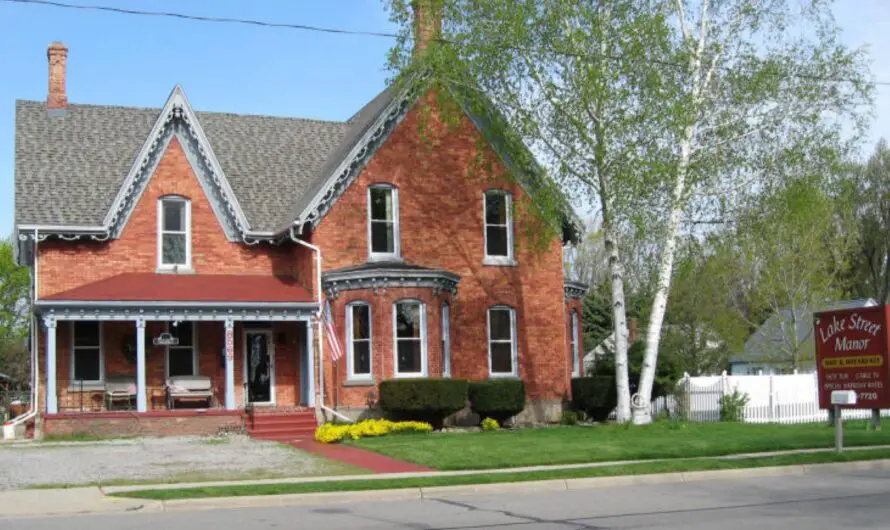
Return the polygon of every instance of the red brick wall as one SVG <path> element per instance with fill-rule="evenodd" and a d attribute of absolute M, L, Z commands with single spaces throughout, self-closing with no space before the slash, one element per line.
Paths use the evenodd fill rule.
<path fill-rule="evenodd" d="M 176 416 L 166 414 L 137 416 L 125 413 L 107 413 L 96 415 L 61 415 L 44 418 L 44 435 L 56 435 L 87 434 L 101 436 L 154 436 L 177 435 L 207 436 L 219 434 L 223 431 L 241 431 L 245 428 L 243 415 L 230 413 L 192 414 Z"/>
<path fill-rule="evenodd" d="M 523 204 L 525 196 L 519 186 L 502 177 L 504 170 L 497 162 L 490 172 L 474 163 L 480 133 L 465 119 L 458 128 L 449 128 L 435 119 L 426 120 L 429 145 L 422 141 L 419 132 L 420 110 L 416 106 L 373 157 L 352 186 L 348 188 L 317 227 L 312 240 L 324 249 L 324 271 L 364 263 L 367 259 L 367 187 L 375 183 L 389 183 L 399 188 L 400 236 L 402 258 L 411 263 L 450 271 L 461 275 L 457 297 L 451 307 L 452 376 L 480 380 L 488 377 L 486 310 L 492 305 L 505 304 L 517 310 L 520 377 L 525 378 L 531 399 L 560 399 L 567 391 L 567 375 L 571 369 L 566 357 L 566 309 L 564 300 L 562 255 L 560 241 L 556 238 L 543 250 L 536 249 L 524 234 L 526 230 L 535 231 L 538 220 L 529 214 L 514 214 L 515 254 L 518 266 L 484 266 L 483 192 L 491 187 L 512 191 L 515 204 Z M 391 333 L 377 334 L 384 355 L 392 349 Z M 427 330 L 432 334 L 439 333 L 439 324 L 430 311 Z M 391 305 L 385 316 L 376 311 L 374 318 L 392 318 Z M 368 295 L 374 300 L 388 295 Z M 430 336 L 430 345 L 438 342 Z M 332 403 L 329 392 L 325 401 Z"/>
<path fill-rule="evenodd" d="M 171 141 L 119 238 L 106 242 L 77 242 L 49 241 L 39 244 L 39 284 L 40 296 L 47 296 L 126 272 L 154 272 L 157 268 L 157 200 L 164 195 L 178 195 L 191 199 L 192 247 L 192 267 L 197 274 L 258 274 L 295 275 L 299 268 L 295 266 L 294 255 L 307 251 L 287 245 L 278 247 L 263 244 L 251 246 L 228 241 L 222 228 L 178 140 L 174 137 Z M 299 276 L 305 287 L 311 290 L 314 285 L 312 277 Z"/>

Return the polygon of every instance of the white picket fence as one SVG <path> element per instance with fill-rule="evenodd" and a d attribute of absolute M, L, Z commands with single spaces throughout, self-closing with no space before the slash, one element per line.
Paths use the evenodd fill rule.
<path fill-rule="evenodd" d="M 707 422 L 720 421 L 720 401 L 723 396 L 731 394 L 736 389 L 750 398 L 742 414 L 746 423 L 804 423 L 828 421 L 828 411 L 819 409 L 816 374 L 762 375 L 729 376 L 725 373 L 719 376 L 685 377 L 678 383 L 684 391 L 687 407 L 687 417 L 688 421 Z M 652 405 L 653 416 L 657 416 L 667 410 L 673 417 L 678 411 L 676 397 L 656 399 Z M 871 410 L 844 410 L 843 419 L 865 419 L 871 417 Z M 881 410 L 882 416 L 890 416 L 890 410 Z"/>

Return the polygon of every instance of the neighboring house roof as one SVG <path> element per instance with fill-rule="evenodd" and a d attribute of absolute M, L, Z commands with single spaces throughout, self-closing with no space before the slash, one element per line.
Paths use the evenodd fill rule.
<path fill-rule="evenodd" d="M 793 311 L 789 308 L 783 309 L 771 315 L 746 341 L 742 353 L 731 360 L 732 364 L 745 363 L 768 363 L 775 362 L 777 357 L 781 352 L 780 348 L 789 346 L 790 338 L 796 336 L 799 346 L 807 352 L 814 349 L 811 342 L 813 331 L 813 313 L 820 311 L 852 309 L 876 306 L 877 302 L 873 298 L 855 300 L 837 301 L 818 306 L 815 310 L 811 307 L 798 308 Z M 812 361 L 812 355 L 801 357 L 802 362 Z"/>
<path fill-rule="evenodd" d="M 422 81 L 384 90 L 346 122 L 338 122 L 193 111 L 180 87 L 175 87 L 163 109 L 70 104 L 62 115 L 48 115 L 45 102 L 23 101 L 16 102 L 15 219 L 17 230 L 39 226 L 43 232 L 69 235 L 83 233 L 100 240 L 117 236 L 145 186 L 167 142 L 175 135 L 186 141 L 185 151 L 230 239 L 277 239 L 295 224 L 315 226 L 354 179 L 429 85 Z M 541 168 L 512 167 L 508 155 L 498 152 L 529 194 L 541 188 Z M 563 238 L 577 239 L 579 221 L 566 200 L 562 200 Z M 487 129 L 490 118 L 464 110 L 498 151 L 500 142 Z"/>
<path fill-rule="evenodd" d="M 144 273 L 124 273 L 88 284 L 57 294 L 41 297 L 40 302 L 136 302 L 154 301 L 211 303 L 215 302 L 312 303 L 316 302 L 312 295 L 294 277 L 250 275 L 187 275 Z"/>

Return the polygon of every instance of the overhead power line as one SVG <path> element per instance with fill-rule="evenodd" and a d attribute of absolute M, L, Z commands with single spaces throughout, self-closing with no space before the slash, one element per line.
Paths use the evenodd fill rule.
<path fill-rule="evenodd" d="M 332 34 L 366 36 L 382 38 L 398 38 L 397 33 L 342 29 L 303 24 L 284 23 L 240 18 L 206 16 L 164 11 L 153 11 L 132 9 L 98 5 L 74 4 L 52 0 L 0 0 L 0 2 L 37 5 L 68 9 L 99 11 L 130 15 L 175 18 L 181 20 L 220 23 L 248 25 L 260 27 L 291 29 Z M 819 81 L 844 83 L 855 81 L 851 79 L 790 73 L 785 75 L 802 78 L 807 78 Z M 596 57 L 592 55 L 575 53 L 564 51 L 558 51 L 559 54 L 582 59 L 604 59 L 620 61 L 626 58 L 612 56 Z M 890 81 L 880 81 L 876 80 L 869 83 L 876 86 L 890 86 Z M 663 66 L 673 66 L 680 67 L 684 65 L 655 60 L 654 62 Z M 512 46 L 499 46 L 504 49 L 518 49 Z M 456 43 L 443 39 L 442 41 L 452 44 Z"/>
<path fill-rule="evenodd" d="M 283 28 L 328 33 L 393 38 L 398 37 L 394 33 L 340 29 L 301 24 L 280 23 L 267 21 L 225 17 L 205 16 L 163 11 L 152 11 L 131 9 L 97 5 L 73 4 L 48 0 L 0 0 L 9 3 L 33 4 L 72 9 L 101 11 L 131 15 L 164 17 L 207 22 L 240 24 L 267 27 Z"/>

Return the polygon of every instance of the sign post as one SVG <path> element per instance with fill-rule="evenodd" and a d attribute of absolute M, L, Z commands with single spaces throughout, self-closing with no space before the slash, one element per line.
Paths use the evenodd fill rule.
<path fill-rule="evenodd" d="M 890 369 L 887 330 L 889 306 L 877 306 L 817 313 L 814 316 L 814 332 L 818 379 L 819 404 L 821 409 L 833 409 L 835 425 L 841 425 L 841 408 L 874 409 L 890 408 Z M 834 394 L 838 391 L 852 392 L 855 396 L 836 397 L 842 402 L 836 402 Z"/>
<path fill-rule="evenodd" d="M 849 390 L 847 391 L 832 391 L 831 396 L 831 401 L 834 411 L 835 441 L 836 451 L 840 453 L 843 449 L 843 428 L 842 411 L 841 406 L 851 406 L 856 404 L 857 399 L 857 395 L 855 391 Z"/>

